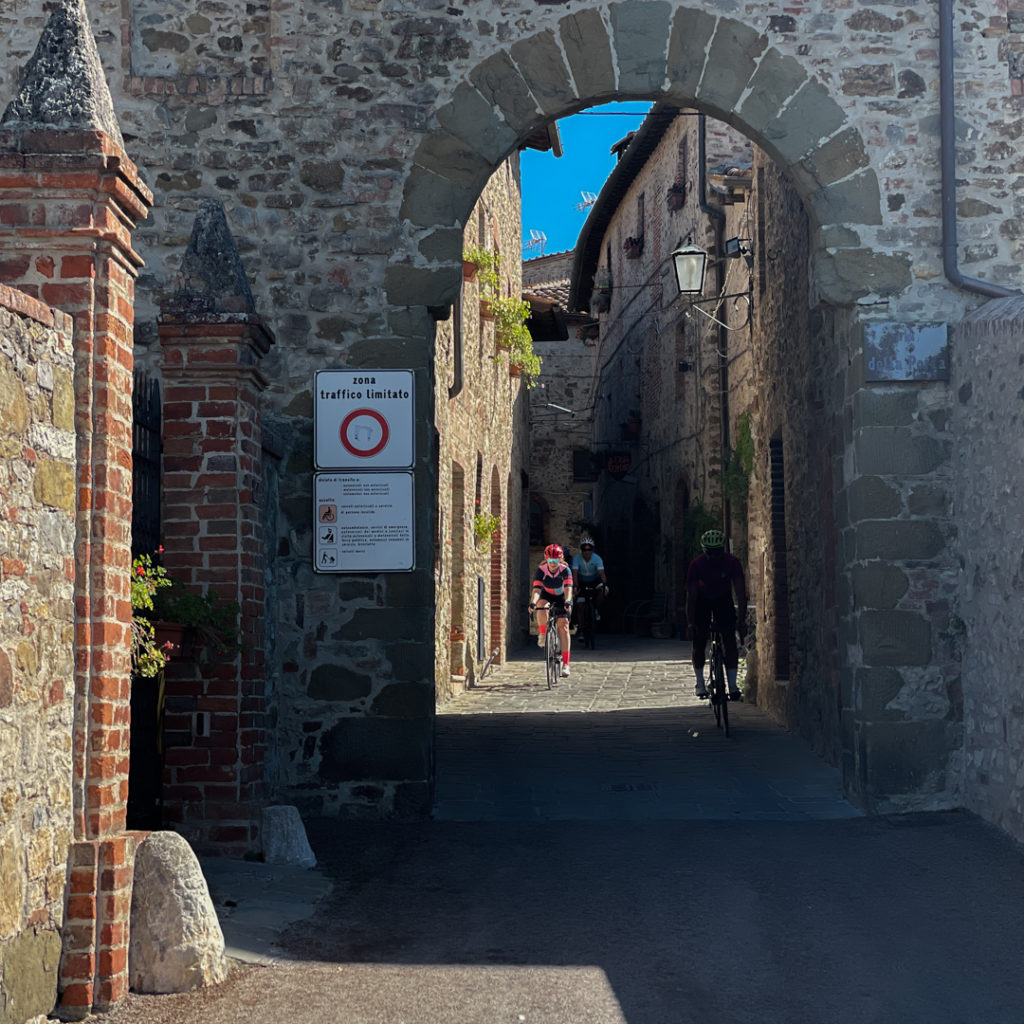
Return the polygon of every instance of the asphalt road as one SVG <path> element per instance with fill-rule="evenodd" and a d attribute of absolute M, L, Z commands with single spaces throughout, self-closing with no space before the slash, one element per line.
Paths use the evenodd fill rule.
<path fill-rule="evenodd" d="M 309 838 L 332 889 L 277 935 L 271 964 L 238 963 L 225 984 L 192 995 L 133 996 L 99 1021 L 119 1024 L 719 1024 L 1024 1024 L 1024 850 L 991 826 L 960 812 L 881 818 L 864 817 L 842 799 L 838 774 L 752 708 L 737 708 L 735 736 L 725 742 L 708 729 L 708 710 L 677 691 L 685 666 L 678 644 L 652 659 L 628 644 L 607 670 L 581 656 L 570 686 L 550 699 L 564 704 L 544 712 L 510 709 L 536 681 L 530 653 L 439 715 L 438 821 L 414 824 L 309 821 Z M 240 882 L 239 902 L 258 910 L 271 891 Z M 579 710 L 603 690 L 604 713 Z"/>

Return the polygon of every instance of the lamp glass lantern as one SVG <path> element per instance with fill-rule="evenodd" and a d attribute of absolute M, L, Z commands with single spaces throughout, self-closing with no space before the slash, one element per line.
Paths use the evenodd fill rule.
<path fill-rule="evenodd" d="M 672 253 L 672 257 L 675 270 L 678 289 L 681 294 L 690 295 L 700 295 L 703 291 L 708 258 L 707 253 L 701 248 L 694 246 L 685 246 L 677 249 Z"/>

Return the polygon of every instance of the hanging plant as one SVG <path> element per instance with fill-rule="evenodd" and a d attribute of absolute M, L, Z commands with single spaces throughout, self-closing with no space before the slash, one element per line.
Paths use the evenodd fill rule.
<path fill-rule="evenodd" d="M 501 527 L 500 517 L 491 513 L 477 511 L 473 518 L 473 529 L 477 547 L 482 551 L 486 551 L 489 547 L 491 542 L 497 535 Z"/>
<path fill-rule="evenodd" d="M 465 268 L 467 264 L 475 268 L 475 277 L 479 284 L 481 292 L 481 298 L 491 298 L 497 294 L 500 281 L 499 273 L 500 269 L 500 255 L 496 250 L 474 246 L 469 246 L 463 251 L 464 279 L 466 275 Z"/>

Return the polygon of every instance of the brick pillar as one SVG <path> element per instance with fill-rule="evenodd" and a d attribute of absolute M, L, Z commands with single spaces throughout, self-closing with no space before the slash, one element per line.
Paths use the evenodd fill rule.
<path fill-rule="evenodd" d="M 134 281 L 141 261 L 131 246 L 131 226 L 147 214 L 152 197 L 118 144 L 101 130 L 0 129 L 0 244 L 7 283 L 74 317 L 76 459 L 77 463 L 75 697 L 73 744 L 73 833 L 78 845 L 120 843 L 125 821 L 128 781 L 130 702 L 130 607 L 133 324 Z M 127 932 L 128 899 L 100 906 L 92 895 L 96 913 L 91 929 L 77 930 L 86 944 L 65 958 L 75 977 L 62 973 L 61 987 L 68 990 L 82 1013 L 106 1007 L 127 993 L 126 944 L 99 951 L 91 938 L 102 930 Z"/>
<path fill-rule="evenodd" d="M 73 316 L 77 485 L 75 585 L 75 701 L 71 741 L 73 746 L 73 841 L 69 849 L 67 911 L 59 984 L 63 1016 L 71 1018 L 106 1009 L 128 992 L 127 947 L 133 841 L 124 833 L 128 784 L 130 687 L 133 323 L 134 283 L 141 260 L 132 248 L 131 229 L 147 214 L 153 198 L 126 155 L 82 0 L 67 0 L 54 11 L 0 123 L 0 244 L 5 282 Z"/>
<path fill-rule="evenodd" d="M 181 273 L 184 284 L 161 315 L 159 331 L 163 351 L 164 417 L 162 510 L 164 565 L 172 576 L 197 590 L 215 589 L 218 597 L 239 603 L 242 651 L 231 661 L 171 663 L 167 669 L 164 805 L 168 820 L 198 848 L 238 856 L 257 846 L 265 748 L 264 579 L 260 397 L 267 384 L 257 365 L 275 339 L 252 309 L 251 297 L 220 205 L 208 200 L 201 208 Z"/>

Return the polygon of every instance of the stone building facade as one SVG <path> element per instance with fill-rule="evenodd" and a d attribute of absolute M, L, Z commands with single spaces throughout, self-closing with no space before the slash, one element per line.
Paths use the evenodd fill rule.
<path fill-rule="evenodd" d="M 755 1 L 736 16 L 711 0 L 527 3 L 520 0 L 410 12 L 360 0 L 284 4 L 199 3 L 187 10 L 146 0 L 91 0 L 84 24 L 78 0 L 55 9 L 69 33 L 100 48 L 85 105 L 59 119 L 39 104 L 62 45 L 51 35 L 33 78 L 20 80 L 51 13 L 42 1 L 0 6 L 0 96 L 10 100 L 0 133 L 0 236 L 5 284 L 75 317 L 76 517 L 74 695 L 65 740 L 70 751 L 71 833 L 67 861 L 61 996 L 69 1013 L 109 1005 L 122 996 L 132 837 L 124 828 L 127 779 L 132 323 L 138 364 L 160 373 L 159 312 L 173 295 L 196 213 L 206 198 L 220 201 L 276 343 L 262 360 L 264 420 L 278 486 L 265 562 L 265 685 L 276 701 L 310 689 L 344 659 L 355 659 L 366 704 L 341 697 L 304 786 L 317 807 L 341 815 L 429 814 L 435 684 L 437 504 L 423 501 L 415 508 L 416 568 L 410 573 L 329 578 L 312 572 L 312 377 L 317 368 L 411 368 L 417 385 L 416 493 L 434 496 L 440 486 L 435 328 L 459 294 L 465 228 L 486 182 L 525 138 L 551 121 L 609 98 L 656 100 L 722 118 L 770 154 L 807 212 L 807 339 L 802 365 L 816 386 L 786 398 L 811 420 L 820 389 L 826 436 L 783 455 L 783 478 L 805 460 L 834 469 L 817 502 L 835 510 L 836 544 L 820 532 L 821 561 L 793 573 L 804 599 L 835 555 L 839 748 L 849 795 L 869 809 L 892 811 L 970 805 L 1016 831 L 1021 785 L 1010 746 L 1019 694 L 1007 653 L 1007 705 L 989 708 L 959 667 L 987 645 L 984 567 L 967 585 L 960 567 L 988 565 L 998 542 L 982 529 L 961 547 L 948 495 L 968 499 L 952 478 L 954 452 L 1002 450 L 977 417 L 1004 407 L 981 383 L 1018 327 L 981 303 L 1021 287 L 1023 230 L 1013 196 L 1017 173 L 1024 23 L 1011 9 L 916 3 L 879 10 L 820 1 L 794 11 Z M 968 314 L 977 372 L 965 361 L 954 392 L 944 379 L 875 379 L 868 352 L 876 336 L 956 325 Z M 5 961 L 52 912 L 39 890 L 45 858 L 20 846 L 32 828 L 4 791 L 4 840 L 26 895 L 18 925 L 1 938 Z M 272 792 L 288 794 L 307 739 L 280 729 L 267 761 Z M 3 652 L 13 671 L 11 707 L 24 682 L 15 634 L 4 633 Z M 824 698 L 808 697 L 795 711 L 828 727 Z M 804 494 L 810 469 L 799 468 L 785 502 Z M 4 567 L 3 593 L 17 588 L 16 567 Z M 997 571 L 988 585 L 1014 587 Z M 365 759 L 379 754 L 367 781 Z"/>
<path fill-rule="evenodd" d="M 574 267 L 572 302 L 588 304 L 601 324 L 596 356 L 591 443 L 602 469 L 595 482 L 595 514 L 610 575 L 629 583 L 616 595 L 622 611 L 656 598 L 659 631 L 686 636 L 686 571 L 702 531 L 714 525 L 729 532 L 732 547 L 746 558 L 746 516 L 729 517 L 722 479 L 736 425 L 752 403 L 750 270 L 745 260 L 725 257 L 726 238 L 749 238 L 747 211 L 751 157 L 750 142 L 724 124 L 708 121 L 697 112 L 663 104 L 655 106 L 623 151 L 582 230 Z M 671 254 L 682 245 L 695 245 L 711 255 L 703 297 L 680 296 Z"/>
<path fill-rule="evenodd" d="M 525 540 L 524 477 L 527 471 L 528 433 L 527 387 L 522 378 L 514 375 L 508 353 L 498 347 L 495 324 L 484 317 L 480 279 L 468 271 L 450 318 L 439 322 L 435 352 L 435 377 L 439 390 L 435 418 L 439 447 L 437 533 L 434 567 L 438 599 L 436 616 L 437 700 L 442 701 L 479 679 L 486 665 L 503 665 L 515 617 L 509 611 L 522 603 Z M 491 250 L 500 257 L 498 294 L 518 297 L 522 294 L 521 195 L 518 152 L 512 155 L 486 185 L 466 224 L 464 247 Z M 490 514 L 501 522 L 495 536 L 478 538 L 474 526 Z"/>
<path fill-rule="evenodd" d="M 573 251 L 532 258 L 524 264 L 524 292 L 556 304 L 565 326 L 564 337 L 551 338 L 534 343 L 546 369 L 537 388 L 530 392 L 530 517 L 530 577 L 541 559 L 544 547 L 553 542 L 575 552 L 583 535 L 595 533 L 596 525 L 593 514 L 595 473 L 593 461 L 592 426 L 596 393 L 597 323 L 588 313 L 572 307 L 569 298 Z"/>

